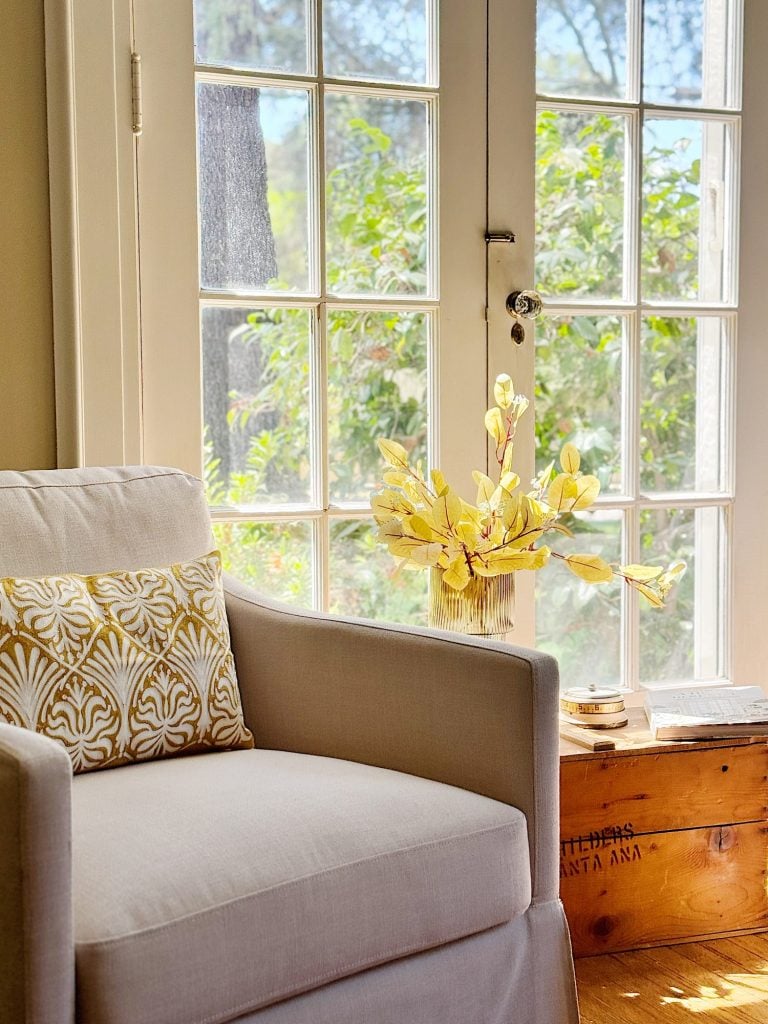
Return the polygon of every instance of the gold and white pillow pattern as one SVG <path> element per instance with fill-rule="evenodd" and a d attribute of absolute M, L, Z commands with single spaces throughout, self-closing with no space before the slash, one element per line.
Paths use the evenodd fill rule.
<path fill-rule="evenodd" d="M 244 723 L 225 610 L 219 551 L 165 568 L 112 572 L 104 574 L 0 579 L 0 719 L 40 732 L 65 744 L 76 772 L 216 748 L 252 748 L 254 739 Z"/>

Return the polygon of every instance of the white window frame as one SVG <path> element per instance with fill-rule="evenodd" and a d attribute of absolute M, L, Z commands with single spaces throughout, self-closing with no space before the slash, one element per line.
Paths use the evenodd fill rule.
<path fill-rule="evenodd" d="M 130 53 L 134 45 L 130 0 L 105 5 L 96 0 L 45 0 L 58 456 L 60 466 L 133 463 L 153 457 L 147 442 L 152 413 L 142 401 L 141 377 L 147 370 L 147 344 L 142 345 L 139 306 L 135 140 L 131 130 Z M 768 349 L 763 342 L 766 263 L 763 225 L 768 218 L 768 194 L 763 179 L 768 160 L 768 62 L 763 58 L 768 37 L 768 6 L 760 0 L 745 0 L 743 139 L 738 362 L 734 439 L 735 461 L 732 574 L 726 628 L 731 640 L 727 674 L 736 683 L 760 683 L 768 656 L 768 598 L 761 567 L 768 566 L 768 532 L 764 527 L 766 496 L 761 464 L 763 438 L 768 436 L 768 406 L 763 393 L 768 376 Z M 501 42 L 490 54 L 491 72 L 507 81 L 504 116 L 512 127 L 533 123 L 532 49 L 535 38 L 535 0 L 518 0 L 515 5 L 492 0 L 491 37 Z M 470 172 L 442 182 L 443 205 L 461 216 L 467 245 L 455 254 L 454 280 L 464 280 L 483 245 L 476 229 L 481 218 L 490 228 L 512 228 L 523 238 L 531 232 L 533 213 L 526 185 L 481 216 L 477 194 L 480 177 L 474 163 Z M 489 328 L 488 378 L 510 366 L 521 381 L 532 380 L 533 345 L 510 351 L 509 324 L 501 310 L 511 282 L 524 287 L 531 282 L 531 263 L 523 247 L 490 246 L 486 305 Z M 491 141 L 488 157 L 489 180 L 515 163 L 524 182 L 533 172 L 533 146 L 515 146 L 522 133 L 512 131 Z M 438 457 L 450 475 L 462 477 L 478 460 L 459 420 Z M 458 358 L 440 367 L 440 386 L 446 408 L 459 408 L 474 360 Z M 451 83 L 443 81 L 444 99 L 465 106 L 467 127 L 479 119 L 480 97 L 463 95 L 460 74 Z M 533 642 L 532 602 L 525 596 L 533 581 L 521 573 L 517 642 Z M 474 333 L 477 310 L 457 301 L 447 314 Z M 447 58 L 456 63 L 464 41 L 458 36 L 442 41 Z M 464 138 L 447 138 L 441 134 L 441 146 L 467 146 Z M 470 35 L 478 19 L 467 17 L 465 27 Z M 173 379 L 165 365 L 165 387 Z M 512 52 L 502 40 L 516 40 Z"/>
<path fill-rule="evenodd" d="M 730 24 L 711 26 L 709 36 L 722 50 L 727 46 L 735 58 L 728 84 L 727 106 L 647 103 L 643 95 L 643 0 L 627 0 L 626 98 L 614 99 L 539 95 L 537 109 L 577 115 L 612 115 L 624 119 L 627 168 L 624 192 L 624 261 L 621 298 L 613 299 L 544 296 L 548 314 L 555 316 L 616 316 L 622 324 L 624 373 L 622 382 L 623 406 L 619 414 L 622 437 L 622 489 L 619 495 L 601 494 L 594 508 L 621 513 L 623 522 L 622 551 L 626 564 L 642 561 L 639 543 L 641 515 L 656 510 L 722 510 L 716 538 L 705 537 L 699 522 L 696 528 L 694 627 L 694 654 L 697 685 L 721 685 L 733 676 L 731 642 L 732 575 L 729 571 L 733 547 L 734 466 L 735 456 L 733 422 L 738 303 L 738 274 L 739 182 L 734 171 L 740 167 L 742 15 L 740 0 L 727 4 L 720 16 Z M 708 124 L 723 125 L 725 152 L 721 172 L 730 206 L 722 213 L 731 236 L 719 240 L 727 258 L 722 268 L 722 301 L 643 300 L 641 253 L 643 126 L 646 120 L 691 120 L 701 124 L 705 144 Z M 709 493 L 699 488 L 679 492 L 647 493 L 641 485 L 640 464 L 641 337 L 643 317 L 702 317 L 700 329 L 710 319 L 723 324 L 725 337 L 720 386 L 722 401 L 718 450 L 727 468 L 716 491 Z M 640 682 L 641 600 L 635 589 L 625 587 L 622 604 L 621 631 L 622 676 L 632 692 L 646 685 Z M 700 276 L 705 277 L 710 207 L 703 194 L 701 206 Z M 715 632 L 714 657 L 703 657 L 700 639 Z M 718 580 L 717 600 L 707 600 L 713 578 Z M 676 687 L 687 680 L 658 683 Z M 722 53 L 717 55 L 720 64 L 725 65 Z"/>

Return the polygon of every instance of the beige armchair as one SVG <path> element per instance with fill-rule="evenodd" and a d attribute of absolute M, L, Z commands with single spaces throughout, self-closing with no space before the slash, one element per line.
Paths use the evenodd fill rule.
<path fill-rule="evenodd" d="M 348 620 L 282 607 L 230 579 L 226 605 L 244 710 L 258 749 L 183 757 L 72 776 L 67 754 L 50 739 L 0 724 L 0 1020 L 5 1024 L 400 1024 L 573 1024 L 578 1021 L 569 936 L 558 894 L 557 667 L 543 654 L 454 635 Z M 214 547 L 201 483 L 177 471 L 143 467 L 0 474 L 0 577 L 164 565 L 198 556 Z"/>

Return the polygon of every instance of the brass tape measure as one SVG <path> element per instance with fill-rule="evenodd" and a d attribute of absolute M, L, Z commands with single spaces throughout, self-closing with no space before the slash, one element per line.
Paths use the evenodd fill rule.
<path fill-rule="evenodd" d="M 623 695 L 617 690 L 607 687 L 599 687 L 596 683 L 585 687 L 574 687 L 567 690 L 561 695 L 560 704 L 561 719 L 571 724 L 592 729 L 609 729 L 622 727 L 628 723 Z"/>
<path fill-rule="evenodd" d="M 625 707 L 623 699 L 618 701 L 601 703 L 585 703 L 569 700 L 564 697 L 560 699 L 560 709 L 564 712 L 570 714 L 606 714 L 624 711 Z"/>

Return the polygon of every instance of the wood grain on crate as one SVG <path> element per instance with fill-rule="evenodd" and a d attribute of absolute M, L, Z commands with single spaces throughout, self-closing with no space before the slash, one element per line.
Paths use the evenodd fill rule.
<path fill-rule="evenodd" d="M 623 832 L 580 843 L 571 839 L 561 842 L 560 887 L 576 954 L 584 956 L 666 942 L 768 926 L 768 905 L 766 901 L 766 826 L 763 821 L 735 825 L 638 835 Z"/>
<path fill-rule="evenodd" d="M 563 839 L 580 834 L 588 822 L 590 830 L 599 830 L 607 826 L 630 823 L 634 833 L 652 832 L 717 824 L 753 821 L 765 818 L 768 801 L 766 774 L 768 751 L 748 745 L 723 748 L 651 752 L 629 757 L 607 754 L 586 760 L 561 760 L 561 835 Z"/>
<path fill-rule="evenodd" d="M 692 1024 L 695 1020 L 713 1024 L 765 1024 L 768 1020 L 768 939 L 764 934 L 596 957 L 578 961 L 576 969 L 583 1024 Z"/>

